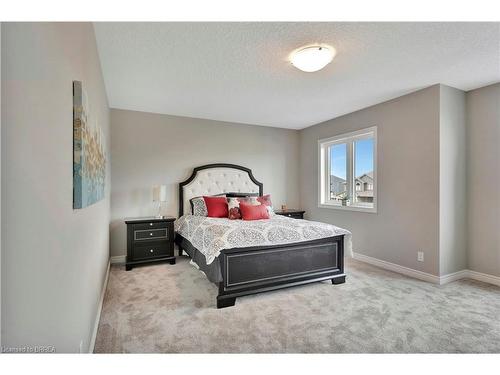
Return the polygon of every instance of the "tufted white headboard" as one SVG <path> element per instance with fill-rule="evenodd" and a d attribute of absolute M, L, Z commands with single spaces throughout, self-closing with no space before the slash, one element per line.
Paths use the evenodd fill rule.
<path fill-rule="evenodd" d="M 263 184 L 256 180 L 253 175 L 251 170 L 242 166 L 231 164 L 210 164 L 194 168 L 192 175 L 186 180 L 179 184 L 179 217 L 186 214 L 189 214 L 191 210 L 190 203 L 190 198 L 206 195 L 214 195 L 226 193 L 253 193 L 263 195 Z"/>

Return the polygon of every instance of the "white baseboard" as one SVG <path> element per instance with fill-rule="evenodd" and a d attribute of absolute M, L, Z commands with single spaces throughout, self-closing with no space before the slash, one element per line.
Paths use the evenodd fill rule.
<path fill-rule="evenodd" d="M 466 269 L 439 277 L 431 274 L 416 270 L 396 264 L 371 257 L 358 253 L 354 253 L 354 259 L 388 270 L 418 279 L 436 284 L 442 285 L 462 279 L 467 279 L 467 278 L 482 282 L 500 286 L 500 277 L 486 274 Z"/>
<path fill-rule="evenodd" d="M 452 282 L 462 279 L 467 278 L 468 276 L 468 270 L 463 270 L 456 272 L 452 273 L 439 277 L 439 284 L 442 285 Z"/>
<path fill-rule="evenodd" d="M 371 264 L 378 267 L 398 273 L 411 277 L 432 283 L 439 284 L 439 277 L 431 274 L 416 270 L 393 263 L 385 261 L 358 253 L 354 253 L 354 258 L 363 262 Z"/>
<path fill-rule="evenodd" d="M 470 270 L 467 270 L 467 278 L 469 278 L 478 281 L 495 285 L 500 286 L 500 277 L 487 274 L 474 271 Z"/>
<path fill-rule="evenodd" d="M 125 264 L 126 262 L 126 255 L 123 255 L 119 256 L 114 256 L 110 258 L 110 263 L 113 264 Z"/>
<path fill-rule="evenodd" d="M 101 292 L 101 294 L 96 315 L 93 331 L 88 350 L 88 353 L 93 353 L 94 351 L 95 343 L 97 335 L 100 319 L 103 303 L 106 290 L 108 282 L 111 261 L 108 261 L 108 263 L 105 277 Z"/>

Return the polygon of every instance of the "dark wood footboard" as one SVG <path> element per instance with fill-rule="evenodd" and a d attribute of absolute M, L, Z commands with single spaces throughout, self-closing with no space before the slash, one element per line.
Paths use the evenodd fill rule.
<path fill-rule="evenodd" d="M 233 306 L 237 297 L 310 283 L 319 281 L 332 280 L 333 285 L 345 282 L 344 263 L 343 235 L 305 242 L 263 247 L 240 248 L 223 250 L 219 256 L 223 281 L 219 283 L 219 293 L 217 297 L 217 308 Z"/>

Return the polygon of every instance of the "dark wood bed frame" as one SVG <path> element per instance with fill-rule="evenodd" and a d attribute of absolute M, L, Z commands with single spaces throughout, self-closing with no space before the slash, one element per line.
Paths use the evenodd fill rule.
<path fill-rule="evenodd" d="M 332 284 L 340 284 L 345 282 L 344 261 L 343 235 L 303 242 L 280 245 L 224 249 L 219 256 L 222 280 L 219 284 L 219 292 L 217 298 L 217 308 L 233 306 L 237 297 L 311 283 L 320 281 L 331 280 Z M 189 178 L 179 184 L 179 216 L 183 216 L 183 187 L 191 182 L 195 177 L 198 171 L 213 168 L 232 168 L 247 172 L 250 178 L 259 188 L 259 195 L 263 195 L 263 184 L 255 179 L 250 169 L 232 164 L 210 164 L 195 168 Z M 183 237 L 176 234 L 176 241 L 181 254 L 183 249 L 193 245 Z"/>

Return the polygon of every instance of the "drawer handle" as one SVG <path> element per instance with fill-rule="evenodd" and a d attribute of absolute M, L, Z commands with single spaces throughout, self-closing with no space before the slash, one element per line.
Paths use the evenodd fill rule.
<path fill-rule="evenodd" d="M 148 224 L 151 226 L 153 226 L 153 223 Z"/>
<path fill-rule="evenodd" d="M 150 236 L 153 236 L 153 233 L 150 233 Z"/>
<path fill-rule="evenodd" d="M 153 253 L 155 251 L 152 249 L 150 249 L 150 252 Z"/>

